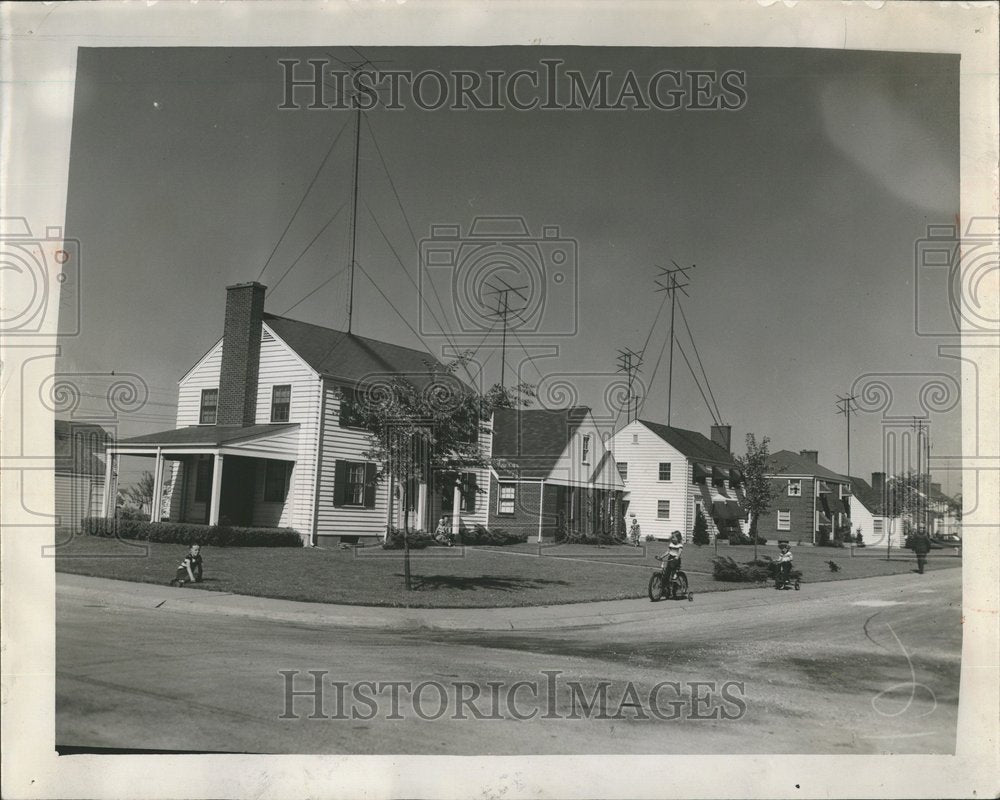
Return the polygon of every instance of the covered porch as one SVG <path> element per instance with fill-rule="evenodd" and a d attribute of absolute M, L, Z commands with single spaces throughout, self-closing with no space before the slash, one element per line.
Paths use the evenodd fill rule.
<path fill-rule="evenodd" d="M 153 459 L 153 500 L 150 511 L 150 522 L 171 521 L 212 525 L 227 524 L 236 526 L 275 527 L 288 524 L 293 496 L 291 488 L 298 447 L 298 424 L 244 426 L 194 426 L 126 439 L 107 449 L 103 516 L 114 516 L 119 459 L 124 456 Z"/>

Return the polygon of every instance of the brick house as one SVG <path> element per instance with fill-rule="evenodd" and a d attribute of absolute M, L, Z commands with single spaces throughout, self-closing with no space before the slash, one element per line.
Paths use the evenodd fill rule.
<path fill-rule="evenodd" d="M 490 452 L 495 464 L 489 471 L 488 490 L 480 500 L 488 511 L 487 527 L 523 533 L 538 541 L 555 538 L 558 534 L 611 534 L 621 513 L 623 485 L 611 453 L 608 449 L 588 407 L 575 407 L 566 409 L 498 409 L 493 416 Z"/>
<path fill-rule="evenodd" d="M 821 535 L 832 535 L 838 528 L 851 523 L 849 501 L 851 490 L 849 479 L 819 464 L 817 450 L 803 450 L 798 453 L 783 449 L 770 456 L 768 477 L 777 493 L 768 512 L 760 517 L 758 524 L 758 534 L 769 539 L 787 539 L 791 542 L 816 543 Z"/>
<path fill-rule="evenodd" d="M 167 516 L 171 521 L 295 528 L 307 544 L 333 543 L 343 537 L 384 537 L 387 524 L 402 525 L 405 513 L 412 528 L 427 528 L 435 511 L 427 484 L 415 485 L 409 509 L 402 508 L 400 487 L 391 479 L 376 482 L 377 465 L 363 457 L 370 446 L 367 431 L 351 423 L 351 403 L 358 386 L 400 375 L 419 386 L 430 378 L 428 365 L 437 363 L 429 353 L 267 313 L 264 308 L 265 287 L 255 282 L 228 286 L 223 336 L 179 379 L 176 428 L 126 439 L 107 448 L 104 514 L 112 514 L 118 459 L 124 455 L 154 459 L 154 497 L 167 485 Z M 164 519 L 163 508 L 154 508 L 153 521 Z"/>
<path fill-rule="evenodd" d="M 630 423 L 612 436 L 611 445 L 620 475 L 625 485 L 628 517 L 637 519 L 643 534 L 666 540 L 674 530 L 679 530 L 690 540 L 698 509 L 704 514 L 711 539 L 747 530 L 746 514 L 743 509 L 741 489 L 742 479 L 730 449 L 731 426 L 713 425 L 709 437 L 697 432 L 640 419 Z"/>

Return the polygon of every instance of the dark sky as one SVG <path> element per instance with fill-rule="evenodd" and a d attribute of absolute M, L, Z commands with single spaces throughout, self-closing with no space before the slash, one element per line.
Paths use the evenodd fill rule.
<path fill-rule="evenodd" d="M 959 211 L 958 60 L 955 56 L 788 49 L 498 48 L 363 48 L 366 56 L 392 69 L 538 70 L 542 58 L 558 58 L 589 76 L 601 69 L 647 77 L 661 69 L 745 71 L 747 104 L 737 111 L 470 111 L 374 110 L 367 117 L 393 182 L 388 181 L 367 127 L 363 127 L 357 259 L 388 299 L 357 273 L 354 332 L 405 344 L 420 344 L 389 302 L 423 335 L 417 291 L 385 241 L 387 237 L 416 282 L 419 260 L 394 190 L 418 241 L 436 224 L 470 225 L 477 216 L 522 215 L 534 235 L 548 225 L 578 244 L 578 269 L 568 282 L 550 288 L 551 319 L 564 319 L 574 306 L 562 292 L 579 289 L 575 335 L 555 338 L 522 331 L 511 343 L 507 376 L 535 346 L 558 345 L 558 355 L 523 367 L 522 378 L 555 391 L 566 380 L 577 386 L 578 400 L 602 410 L 618 347 L 642 349 L 662 296 L 653 292 L 657 264 L 697 264 L 683 305 L 722 416 L 733 425 L 737 452 L 747 431 L 772 437 L 772 449 L 819 449 L 822 464 L 845 471 L 845 427 L 833 404 L 862 374 L 957 374 L 957 361 L 938 356 L 939 340 L 914 334 L 914 248 L 929 224 L 953 224 Z M 140 373 L 153 389 L 152 403 L 125 423 L 126 435 L 170 427 L 176 381 L 221 334 L 225 285 L 257 278 L 335 137 L 351 117 L 346 111 L 279 110 L 283 87 L 280 58 L 351 57 L 351 50 L 138 48 L 79 50 L 66 231 L 81 241 L 84 268 L 82 335 L 65 343 L 63 371 Z M 347 212 L 343 211 L 278 285 L 281 276 L 350 194 L 353 130 L 349 124 L 260 280 L 270 287 L 267 310 L 282 313 L 348 263 Z M 673 424 L 706 432 L 712 420 L 680 354 L 674 360 Z M 335 328 L 346 325 L 347 276 L 343 272 L 289 315 Z M 880 415 L 858 415 L 852 427 L 852 471 L 863 476 L 882 467 Z M 935 453 L 958 453 L 960 418 L 957 410 L 932 417 Z M 663 422 L 666 414 L 666 355 L 641 415 Z M 647 349 L 644 379 L 649 381 L 668 328 L 663 314 Z M 490 382 L 500 375 L 498 353 L 484 367 Z M 437 352 L 445 338 L 424 334 L 424 344 Z M 958 491 L 958 476 L 940 475 L 946 490 Z M 676 328 L 690 358 L 693 354 L 679 316 Z M 918 403 L 900 400 L 903 413 L 920 413 Z M 484 337 L 471 334 L 460 341 L 475 347 Z M 100 378 L 84 384 L 100 395 Z"/>

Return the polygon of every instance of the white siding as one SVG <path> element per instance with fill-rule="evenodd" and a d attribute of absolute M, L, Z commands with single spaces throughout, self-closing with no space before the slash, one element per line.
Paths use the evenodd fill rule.
<path fill-rule="evenodd" d="M 619 477 L 614 454 L 605 460 L 606 447 L 600 430 L 594 421 L 592 416 L 589 412 L 576 429 L 565 450 L 555 464 L 546 480 L 551 483 L 617 490 L 624 490 L 625 487 Z M 583 463 L 583 440 L 585 436 L 590 436 L 589 455 L 587 461 Z"/>
<path fill-rule="evenodd" d="M 337 385 L 327 380 L 324 382 L 325 406 L 322 440 L 320 445 L 321 459 L 319 489 L 317 509 L 317 530 L 319 535 L 340 535 L 385 536 L 388 517 L 388 478 L 379 481 L 376 490 L 374 508 L 364 508 L 349 506 L 334 507 L 335 463 L 338 459 L 354 461 L 365 461 L 363 453 L 371 448 L 367 432 L 358 429 L 339 427 L 340 403 Z"/>
<path fill-rule="evenodd" d="M 276 442 L 280 440 L 286 444 L 298 437 L 298 454 L 291 475 L 288 494 L 277 524 L 282 527 L 291 527 L 307 538 L 312 534 L 316 468 L 316 457 L 319 428 L 321 381 L 317 374 L 293 351 L 272 333 L 265 323 L 262 337 L 255 421 L 259 424 L 270 423 L 272 386 L 291 384 L 289 422 L 300 424 L 298 429 L 271 437 Z M 266 450 L 266 442 L 252 442 L 246 446 Z M 273 517 L 273 511 L 267 517 Z"/>
<path fill-rule="evenodd" d="M 199 424 L 201 395 L 201 389 L 218 388 L 221 368 L 222 341 L 221 338 L 180 381 L 178 386 L 177 427 L 185 427 Z"/>
<path fill-rule="evenodd" d="M 90 516 L 100 516 L 101 512 L 100 504 L 104 483 L 103 476 L 77 475 L 56 473 L 54 477 L 54 512 L 58 518 L 55 523 L 59 527 L 77 526 L 82 518 Z"/>

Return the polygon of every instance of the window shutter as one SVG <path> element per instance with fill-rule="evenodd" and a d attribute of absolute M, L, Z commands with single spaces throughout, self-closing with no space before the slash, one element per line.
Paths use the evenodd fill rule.
<path fill-rule="evenodd" d="M 364 508 L 373 508 L 375 504 L 376 485 L 375 481 L 376 471 L 376 465 L 368 461 L 365 465 Z"/>
<path fill-rule="evenodd" d="M 476 512 L 477 486 L 476 474 L 472 473 L 468 473 L 464 476 L 463 485 L 463 489 L 466 499 L 466 512 L 471 514 Z"/>
<path fill-rule="evenodd" d="M 344 499 L 347 471 L 347 461 L 338 459 L 335 463 L 334 489 L 333 505 L 338 508 L 344 504 Z"/>

